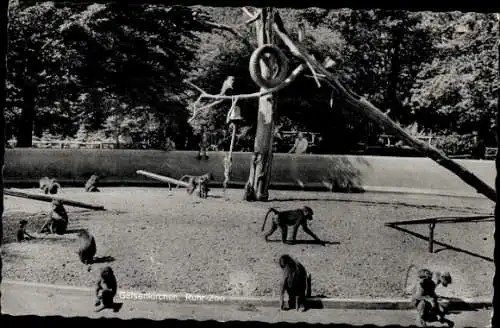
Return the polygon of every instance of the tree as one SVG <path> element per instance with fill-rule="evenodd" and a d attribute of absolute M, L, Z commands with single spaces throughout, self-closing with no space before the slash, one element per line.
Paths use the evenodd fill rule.
<path fill-rule="evenodd" d="M 433 60 L 422 67 L 411 90 L 411 94 L 407 101 L 409 105 L 415 108 L 419 122 L 424 126 L 443 133 L 454 133 L 467 134 L 477 130 L 482 138 L 491 144 L 495 143 L 493 128 L 495 124 L 496 96 L 498 81 L 498 75 L 496 71 L 496 29 L 498 23 L 491 14 L 469 13 L 465 14 L 457 13 L 451 13 L 434 19 L 428 22 L 434 29 L 436 43 L 437 55 Z"/>
<path fill-rule="evenodd" d="M 72 50 L 64 47 L 58 28 L 71 14 L 71 10 L 67 8 L 57 8 L 51 1 L 27 7 L 16 4 L 9 6 L 10 23 L 9 28 L 9 47 L 8 62 L 9 70 L 7 78 L 8 91 L 7 104 L 7 133 L 18 135 L 18 147 L 30 147 L 33 128 L 42 125 L 38 130 L 40 134 L 46 126 L 47 122 L 52 121 L 54 126 L 60 124 L 64 119 L 72 116 L 70 103 L 74 97 L 78 83 L 76 75 L 71 74 L 72 59 Z"/>
<path fill-rule="evenodd" d="M 184 80 L 191 68 L 199 40 L 195 32 L 205 31 L 208 27 L 203 24 L 206 15 L 202 10 L 182 6 L 144 5 L 128 6 L 115 3 L 90 5 L 83 11 L 75 15 L 62 28 L 67 44 L 77 49 L 82 56 L 81 65 L 78 69 L 81 79 L 82 87 L 102 103 L 102 98 L 112 95 L 115 103 L 113 107 L 101 108 L 103 114 L 96 110 L 92 112 L 87 111 L 85 119 L 96 127 L 103 123 L 103 118 L 109 115 L 142 117 L 144 110 L 150 111 L 161 124 L 157 132 L 163 137 L 165 132 L 174 137 L 177 144 L 184 144 L 184 140 L 190 131 L 187 121 L 188 116 Z"/>
<path fill-rule="evenodd" d="M 409 95 L 412 84 L 422 65 L 433 55 L 432 38 L 433 34 L 427 25 L 422 24 L 425 14 L 418 12 L 408 12 L 400 10 L 391 11 L 383 10 L 354 10 L 350 9 L 334 10 L 327 10 L 311 8 L 297 14 L 300 18 L 306 20 L 313 26 L 322 26 L 338 33 L 345 43 L 338 58 L 340 65 L 337 70 L 339 76 L 346 85 L 360 94 L 364 95 L 372 102 L 381 108 L 390 109 L 390 116 L 399 121 L 407 123 L 412 121 L 411 110 L 404 101 Z"/>

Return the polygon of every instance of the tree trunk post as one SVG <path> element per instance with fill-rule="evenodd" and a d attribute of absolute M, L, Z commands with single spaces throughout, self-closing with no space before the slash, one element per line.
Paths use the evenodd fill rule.
<path fill-rule="evenodd" d="M 8 7 L 9 1 L 2 1 L 0 8 L 0 39 L 2 43 L 0 47 L 0 59 L 2 62 L 0 65 L 0 108 L 2 112 L 0 118 L 0 169 L 1 167 L 0 181 L 0 248 L 3 240 L 3 226 L 2 226 L 4 207 L 3 180 L 4 159 L 5 149 L 5 117 L 6 95 L 7 62 L 8 34 Z M 2 281 L 2 260 L 0 254 L 0 285 Z M 1 313 L 1 304 L 0 306 L 0 315 Z M 0 291 L 0 298 L 2 296 Z"/>
<path fill-rule="evenodd" d="M 434 235 L 435 223 L 433 222 L 429 224 L 429 252 L 432 253 L 434 252 Z"/>
<path fill-rule="evenodd" d="M 248 201 L 267 201 L 269 197 L 268 189 L 270 183 L 273 155 L 272 150 L 274 123 L 274 114 L 277 103 L 276 94 L 269 94 L 259 99 L 257 126 L 254 147 L 254 152 L 252 158 L 249 177 L 245 190 L 244 199 Z M 272 28 L 273 20 L 273 8 L 263 8 L 261 17 L 256 23 L 258 47 L 267 44 L 273 43 L 273 32 Z M 261 69 L 264 76 L 270 75 L 270 68 L 261 61 Z M 260 90 L 265 91 L 265 87 Z"/>
<path fill-rule="evenodd" d="M 495 160 L 496 171 L 495 186 L 497 200 L 495 204 L 494 213 L 495 220 L 494 229 L 494 262 L 495 268 L 493 280 L 493 293 L 492 306 L 493 304 L 491 319 L 491 327 L 498 327 L 500 323 L 497 316 L 495 316 L 495 306 L 500 300 L 500 293 L 496 291 L 495 287 L 499 285 L 500 276 L 498 273 L 498 262 L 500 259 L 500 237 L 496 228 L 500 223 L 500 207 L 499 202 L 500 198 L 499 194 L 500 188 L 500 115 L 500 89 L 498 89 L 497 94 L 498 100 L 497 107 L 496 128 L 497 150 L 497 154 Z M 497 23 L 497 49 L 498 59 L 497 57 L 498 65 L 497 70 L 499 70 L 498 75 L 500 79 L 500 14 L 496 13 Z"/>

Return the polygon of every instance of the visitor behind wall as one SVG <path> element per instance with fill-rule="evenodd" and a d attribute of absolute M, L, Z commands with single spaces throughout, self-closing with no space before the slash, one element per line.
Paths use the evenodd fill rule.
<path fill-rule="evenodd" d="M 208 157 L 207 153 L 209 144 L 208 139 L 208 134 L 205 127 L 202 127 L 201 132 L 201 139 L 199 143 L 199 147 L 200 149 L 198 157 L 198 159 L 202 159 L 204 156 L 204 159 L 208 159 Z"/>
<path fill-rule="evenodd" d="M 133 145 L 133 140 L 130 134 L 130 130 L 127 128 L 123 128 L 121 133 L 118 138 L 118 140 L 120 148 L 130 149 Z"/>
<path fill-rule="evenodd" d="M 299 132 L 297 138 L 296 138 L 294 146 L 290 149 L 289 153 L 304 154 L 305 154 L 308 147 L 308 142 L 306 138 L 305 139 L 302 132 Z"/>
<path fill-rule="evenodd" d="M 165 143 L 165 150 L 168 151 L 172 151 L 176 149 L 176 147 L 175 142 L 171 139 L 169 138 L 171 137 L 167 137 Z"/>

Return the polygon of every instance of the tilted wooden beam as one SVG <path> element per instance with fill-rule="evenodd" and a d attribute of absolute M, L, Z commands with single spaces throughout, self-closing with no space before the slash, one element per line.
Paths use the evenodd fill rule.
<path fill-rule="evenodd" d="M 388 222 L 384 224 L 385 226 L 404 225 L 416 225 L 420 224 L 439 223 L 439 224 L 446 223 L 463 223 L 479 221 L 490 219 L 494 218 L 494 215 L 482 215 L 480 216 L 454 217 L 431 218 L 415 220 L 400 221 Z"/>
<path fill-rule="evenodd" d="M 353 110 L 359 113 L 394 133 L 398 137 L 419 152 L 433 160 L 456 175 L 466 183 L 476 189 L 478 193 L 481 193 L 494 202 L 496 202 L 496 194 L 495 190 L 471 172 L 461 165 L 451 159 L 442 151 L 432 146 L 413 137 L 398 124 L 392 120 L 380 110 L 363 97 L 360 96 L 343 86 L 337 78 L 322 65 L 318 62 L 304 49 L 291 40 L 283 25 L 281 18 L 276 14 L 273 26 L 276 33 L 283 41 L 293 54 L 309 63 L 318 72 L 324 75 L 326 80 L 331 87 L 339 93 L 339 97 Z"/>
<path fill-rule="evenodd" d="M 178 185 L 188 188 L 192 186 L 189 183 L 172 178 L 169 177 L 156 174 L 142 170 L 137 170 L 136 173 L 142 175 L 164 182 L 168 183 L 172 183 Z"/>

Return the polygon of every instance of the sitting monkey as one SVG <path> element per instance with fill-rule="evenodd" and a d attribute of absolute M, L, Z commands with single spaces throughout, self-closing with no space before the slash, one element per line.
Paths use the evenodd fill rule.
<path fill-rule="evenodd" d="M 51 234 L 55 233 L 61 235 L 65 233 L 69 222 L 68 215 L 66 209 L 65 209 L 62 201 L 58 199 L 54 199 L 51 204 L 51 210 L 46 221 L 38 233 L 51 233 Z"/>
<path fill-rule="evenodd" d="M 424 327 L 426 327 L 428 322 L 438 321 L 442 323 L 447 323 L 449 327 L 453 327 L 453 322 L 445 318 L 445 312 L 438 302 L 438 298 L 435 292 L 436 287 L 441 283 L 445 288 L 453 281 L 449 272 L 433 272 L 427 269 L 422 269 L 418 271 L 418 277 L 412 301 L 417 310 L 417 321 Z"/>
<path fill-rule="evenodd" d="M 16 238 L 18 242 L 20 242 L 26 240 L 34 239 L 36 238 L 27 233 L 26 229 L 27 221 L 28 220 L 23 219 L 19 221 L 19 227 L 16 233 Z"/>

